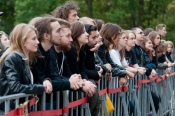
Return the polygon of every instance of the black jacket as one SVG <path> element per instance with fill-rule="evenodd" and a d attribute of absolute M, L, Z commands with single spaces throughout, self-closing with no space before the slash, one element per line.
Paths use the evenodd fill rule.
<path fill-rule="evenodd" d="M 44 86 L 40 84 L 32 84 L 32 80 L 29 67 L 25 59 L 27 58 L 20 52 L 15 51 L 15 52 L 10 53 L 5 59 L 2 65 L 0 71 L 1 69 L 0 76 L 0 96 L 4 96 L 12 94 L 22 93 L 31 94 L 42 94 L 44 91 Z M 12 99 L 12 101 L 10 101 L 10 108 L 13 109 L 15 108 L 15 103 Z M 3 102 L 1 103 L 0 104 L 0 109 L 3 110 L 4 110 L 5 106 L 4 102 Z M 20 100 L 19 98 L 19 103 L 22 103 L 26 100 L 22 98 Z"/>
<path fill-rule="evenodd" d="M 167 55 L 163 54 L 159 57 L 158 58 L 158 63 L 162 63 L 166 62 L 166 56 Z"/>
<path fill-rule="evenodd" d="M 49 50 L 47 51 L 44 50 L 41 44 L 39 44 L 38 48 L 39 52 L 44 56 L 40 58 L 37 58 L 37 62 L 33 64 L 32 65 L 32 70 L 35 80 L 36 84 L 37 82 L 42 83 L 44 83 L 42 82 L 46 79 L 50 79 L 52 83 L 53 89 L 53 91 L 65 90 L 69 90 L 70 88 L 70 83 L 68 79 L 64 78 L 63 78 L 59 75 L 53 75 L 55 74 L 55 70 L 50 70 L 53 68 L 49 68 L 53 65 L 51 62 L 51 57 L 55 57 L 50 55 L 50 51 Z"/>
<path fill-rule="evenodd" d="M 101 66 L 102 70 L 103 68 L 103 73 L 102 73 L 104 76 L 107 71 L 108 73 L 108 69 L 104 66 L 103 62 L 99 56 L 96 50 L 95 55 L 95 63 L 97 66 Z"/>
<path fill-rule="evenodd" d="M 101 61 L 102 59 L 103 64 L 109 63 L 112 67 L 112 76 L 117 76 L 122 77 L 126 76 L 126 70 L 122 67 L 114 63 L 110 57 L 110 56 L 109 52 L 105 50 L 105 45 L 104 44 L 100 46 L 98 52 L 97 51 L 99 58 L 100 56 Z"/>
<path fill-rule="evenodd" d="M 166 52 L 166 56 L 171 63 L 175 62 L 174 61 L 171 56 L 171 52 L 169 53 L 170 52 Z"/>
<path fill-rule="evenodd" d="M 89 50 L 90 49 L 86 46 L 85 50 L 86 54 L 85 61 L 84 60 L 85 68 L 86 68 L 85 71 L 88 76 L 89 79 L 98 80 L 100 79 L 98 78 L 100 78 L 98 73 L 95 67 L 95 61 L 94 52 Z"/>
<path fill-rule="evenodd" d="M 66 51 L 65 54 L 66 55 L 70 70 L 72 74 L 76 74 L 74 73 L 78 74 L 82 74 L 81 75 L 83 79 L 88 79 L 88 77 L 86 73 L 85 72 L 85 67 L 84 62 L 86 55 L 86 54 L 83 49 L 81 51 L 80 49 L 79 57 L 79 61 L 77 61 L 77 56 L 78 58 L 77 51 L 74 45 L 71 45 L 71 49 L 70 51 Z"/>
<path fill-rule="evenodd" d="M 128 65 L 132 67 L 134 65 L 138 63 L 136 63 L 136 59 L 135 55 L 132 50 L 128 51 L 125 49 L 125 58 L 128 64 Z"/>
<path fill-rule="evenodd" d="M 67 63 L 67 59 L 65 55 L 64 56 L 64 52 L 58 53 L 62 55 L 60 56 L 58 56 L 58 54 L 55 50 L 54 46 L 52 46 L 50 50 L 51 60 L 51 65 L 53 66 L 50 66 L 50 70 L 52 70 L 52 71 L 51 75 L 55 77 L 58 77 L 59 74 L 59 77 L 63 79 L 67 79 L 70 78 L 70 77 L 72 74 L 70 70 L 69 69 L 69 65 Z M 61 67 L 62 64 L 62 69 Z"/>
<path fill-rule="evenodd" d="M 28 65 L 26 61 L 25 60 L 26 57 L 20 52 L 16 52 L 10 53 L 5 59 L 3 63 L 1 68 L 0 79 L 0 96 L 2 96 L 19 93 L 36 94 L 42 94 L 44 91 L 44 86 L 40 84 L 33 84 L 31 83 L 31 79 L 30 70 Z"/>
<path fill-rule="evenodd" d="M 136 62 L 139 66 L 144 67 L 145 67 L 146 71 L 145 75 L 146 74 L 148 76 L 151 74 L 152 70 L 152 68 L 148 66 L 147 66 L 145 61 L 147 60 L 144 56 L 144 52 L 142 48 L 140 46 L 136 45 L 131 49 L 133 53 L 134 53 L 136 57 L 134 58 L 136 58 Z"/>

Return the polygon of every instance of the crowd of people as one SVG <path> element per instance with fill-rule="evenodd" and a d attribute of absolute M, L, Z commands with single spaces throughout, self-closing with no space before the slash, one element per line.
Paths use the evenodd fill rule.
<path fill-rule="evenodd" d="M 97 86 L 101 78 L 106 78 L 110 80 L 113 78 L 119 78 L 119 85 L 126 85 L 128 79 L 133 79 L 136 74 L 145 75 L 149 78 L 151 78 L 157 75 L 156 68 L 165 69 L 168 75 L 175 63 L 171 56 L 172 51 L 174 47 L 173 43 L 170 41 L 166 41 L 163 39 L 166 35 L 166 24 L 158 24 L 155 29 L 149 28 L 143 29 L 140 27 L 135 27 L 129 30 L 125 30 L 117 24 L 111 23 L 106 23 L 100 19 L 94 19 L 87 17 L 78 18 L 79 6 L 74 2 L 67 2 L 62 6 L 57 7 L 50 15 L 48 15 L 32 18 L 28 24 L 21 23 L 15 26 L 9 36 L 5 32 L 0 31 L 0 88 L 0 96 L 4 96 L 18 93 L 37 94 L 48 93 L 47 97 L 49 98 L 50 93 L 58 91 L 68 90 L 75 91 L 83 91 L 89 96 L 89 106 L 92 116 L 98 116 L 101 101 L 98 94 Z M 4 111 L 4 106 L 1 102 L 0 109 Z M 50 103 L 46 104 L 46 109 L 49 109 Z M 158 97 L 152 91 L 154 98 Z M 158 109 L 158 105 L 157 107 L 156 112 Z"/>

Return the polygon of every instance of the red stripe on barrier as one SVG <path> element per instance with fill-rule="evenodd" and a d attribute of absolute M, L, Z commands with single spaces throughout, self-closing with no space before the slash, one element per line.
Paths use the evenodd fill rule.
<path fill-rule="evenodd" d="M 150 83 L 150 82 L 155 80 L 160 77 L 156 76 L 152 78 L 148 80 L 149 79 L 141 80 L 137 80 L 137 89 L 140 89 L 142 87 L 139 85 L 143 84 Z"/>
<path fill-rule="evenodd" d="M 108 88 L 108 93 L 112 93 L 121 92 L 123 89 L 123 87 L 119 87 L 121 88 L 114 88 L 116 89 Z"/>
<path fill-rule="evenodd" d="M 30 100 L 29 102 L 29 106 L 33 106 L 35 103 L 36 105 L 39 100 L 39 98 L 35 96 L 35 97 Z"/>
<path fill-rule="evenodd" d="M 87 96 L 85 97 L 80 99 L 69 103 L 68 106 L 68 108 L 73 108 L 74 107 L 82 104 L 88 102 L 88 97 Z"/>
<path fill-rule="evenodd" d="M 28 104 L 31 106 L 33 106 L 38 100 L 38 98 L 36 96 L 32 98 L 29 102 L 30 103 L 25 104 L 27 105 L 23 106 L 23 108 L 17 108 L 11 111 L 7 114 L 3 115 L 6 116 L 13 116 L 20 115 L 18 116 L 23 115 L 24 115 L 24 111 L 28 108 Z"/>
<path fill-rule="evenodd" d="M 42 111 L 30 112 L 31 113 L 27 116 L 52 116 L 59 115 L 63 115 L 64 111 L 63 113 L 63 109 L 60 109 L 56 110 L 46 110 Z M 14 116 L 14 115 L 13 114 L 13 116 Z"/>
<path fill-rule="evenodd" d="M 160 82 L 164 80 L 167 80 L 170 76 L 174 76 L 175 74 L 175 73 L 172 73 L 167 76 L 165 75 L 161 76 L 163 77 L 161 78 L 157 76 L 154 77 L 149 80 L 148 79 L 146 80 L 137 80 L 137 89 L 140 89 L 142 87 L 139 85 L 149 83 L 152 81 L 155 81 L 156 83 Z"/>
<path fill-rule="evenodd" d="M 161 78 L 157 78 L 155 81 L 156 83 L 157 81 L 157 83 L 162 81 L 162 79 Z"/>
<path fill-rule="evenodd" d="M 107 88 L 104 89 L 99 91 L 99 96 L 101 96 L 107 93 Z"/>
<path fill-rule="evenodd" d="M 4 115 L 5 116 L 11 116 L 22 115 L 22 114 L 21 110 L 17 109 L 15 109 L 11 111 Z"/>
<path fill-rule="evenodd" d="M 63 115 L 64 113 L 68 113 L 69 109 L 82 104 L 88 102 L 88 98 L 87 96 L 85 97 L 80 99 L 69 103 L 68 106 L 69 107 L 63 107 L 63 109 L 53 110 L 38 111 L 34 112 L 29 112 L 31 113 L 27 116 L 40 116 L 57 115 Z M 165 75 L 164 74 L 162 78 L 156 77 L 158 76 L 151 78 L 153 79 L 148 80 L 148 79 L 143 80 L 139 80 L 137 81 L 138 89 L 140 89 L 140 84 L 144 84 L 149 83 L 152 81 L 158 82 L 168 79 L 168 77 L 173 76 L 175 75 L 175 73 L 172 73 L 167 76 Z M 106 88 L 100 91 L 99 92 L 99 96 L 101 96 L 107 93 L 112 93 L 121 92 L 121 91 L 125 92 L 129 89 L 128 88 L 127 86 L 122 86 L 124 87 L 116 88 Z M 24 112 L 23 112 L 27 107 L 28 104 L 22 108 L 18 108 L 11 111 L 7 114 L 3 115 L 6 116 L 10 116 L 23 115 Z M 29 103 L 30 106 L 34 105 L 37 102 L 36 97 L 35 97 L 31 99 Z"/>
<path fill-rule="evenodd" d="M 67 107 L 63 107 L 63 111 L 64 113 L 68 113 L 69 112 L 69 108 Z"/>
<path fill-rule="evenodd" d="M 49 116 L 56 115 L 63 115 L 64 113 L 68 113 L 69 112 L 69 108 L 73 108 L 74 107 L 82 104 L 87 102 L 88 101 L 88 97 L 83 97 L 85 98 L 82 98 L 78 100 L 71 102 L 68 104 L 68 107 L 63 107 L 63 109 L 53 110 L 40 111 L 34 112 L 32 112 L 28 115 L 31 116 L 37 116 L 35 115 L 40 116 L 47 116 L 51 115 Z"/>

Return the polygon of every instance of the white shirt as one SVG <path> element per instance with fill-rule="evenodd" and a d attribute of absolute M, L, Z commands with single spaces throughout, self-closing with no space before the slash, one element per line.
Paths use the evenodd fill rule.
<path fill-rule="evenodd" d="M 118 66 L 123 66 L 124 67 L 128 66 L 128 65 L 125 58 L 124 57 L 122 61 L 121 62 L 121 57 L 119 51 L 114 49 L 111 49 L 109 52 L 111 58 L 114 63 L 120 65 Z"/>
<path fill-rule="evenodd" d="M 30 70 L 31 80 L 31 84 L 33 84 L 33 74 Z"/>

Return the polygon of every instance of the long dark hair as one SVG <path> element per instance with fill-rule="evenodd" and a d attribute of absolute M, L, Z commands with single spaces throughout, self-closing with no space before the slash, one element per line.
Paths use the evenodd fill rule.
<path fill-rule="evenodd" d="M 151 41 L 146 35 L 143 40 L 142 40 L 140 44 L 141 48 L 145 51 L 151 60 L 152 60 L 153 55 L 152 57 L 152 51 L 151 50 L 147 50 L 145 46 L 148 41 Z"/>
<path fill-rule="evenodd" d="M 101 31 L 100 34 L 104 40 L 104 43 L 108 52 L 110 44 L 113 44 L 115 49 L 117 46 L 115 46 L 115 44 L 112 39 L 112 37 L 117 38 L 115 37 L 119 36 L 121 29 L 121 27 L 119 25 L 111 23 L 106 23 L 104 27 Z"/>
<path fill-rule="evenodd" d="M 84 32 L 84 24 L 80 22 L 75 22 L 71 24 L 71 30 L 72 34 L 71 35 L 73 40 L 72 44 L 75 46 L 77 51 L 79 51 L 81 49 L 79 44 L 78 41 L 78 37 L 82 35 Z"/>
<path fill-rule="evenodd" d="M 153 31 L 149 33 L 148 36 L 152 42 L 153 44 L 153 48 L 156 49 L 157 49 L 158 46 L 155 45 L 154 41 L 157 35 L 159 35 L 161 40 L 161 37 L 158 32 L 157 31 Z"/>

